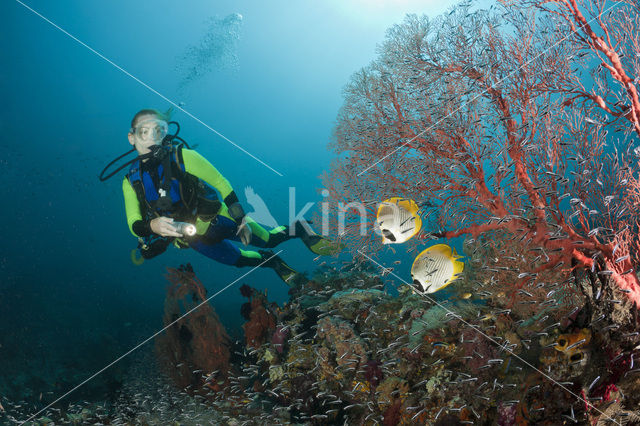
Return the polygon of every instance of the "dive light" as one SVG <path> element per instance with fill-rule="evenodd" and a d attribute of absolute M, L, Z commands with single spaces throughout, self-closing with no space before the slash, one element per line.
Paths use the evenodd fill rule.
<path fill-rule="evenodd" d="M 175 228 L 177 232 L 190 237 L 195 235 L 196 233 L 196 228 L 193 224 L 185 222 L 172 222 L 171 225 Z"/>

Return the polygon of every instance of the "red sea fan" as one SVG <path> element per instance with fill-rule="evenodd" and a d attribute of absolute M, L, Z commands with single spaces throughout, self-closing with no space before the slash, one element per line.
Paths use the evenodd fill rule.
<path fill-rule="evenodd" d="M 246 284 L 242 284 L 244 285 L 240 286 L 239 290 L 242 296 L 250 299 L 254 292 L 254 289 Z"/>
<path fill-rule="evenodd" d="M 226 379 L 229 369 L 229 336 L 210 303 L 202 303 L 207 292 L 192 271 L 167 268 L 167 278 L 169 282 L 164 308 L 163 324 L 169 326 L 163 334 L 156 338 L 156 352 L 163 369 L 179 387 L 185 388 L 191 385 L 191 390 L 202 389 L 204 380 L 201 374 L 193 374 L 194 369 L 206 372 L 218 371 L 216 381 Z M 199 304 L 199 309 L 191 310 Z"/>
<path fill-rule="evenodd" d="M 338 117 L 332 144 L 338 157 L 322 181 L 329 193 L 326 203 L 337 205 L 336 214 L 328 221 L 342 240 L 351 241 L 353 255 L 377 253 L 382 246 L 375 232 L 362 233 L 346 213 L 354 209 L 344 203 L 361 202 L 365 224 L 372 222 L 370 205 L 392 196 L 402 196 L 436 205 L 424 214 L 425 231 L 420 238 L 470 236 L 474 239 L 491 232 L 501 232 L 509 239 L 529 248 L 526 257 L 540 260 L 514 271 L 517 279 L 509 284 L 519 290 L 544 271 L 590 270 L 611 287 L 621 290 L 626 298 L 640 307 L 640 283 L 637 273 L 640 245 L 637 233 L 640 217 L 629 203 L 634 196 L 634 177 L 640 173 L 640 165 L 631 153 L 640 132 L 640 113 L 635 108 L 620 110 L 619 105 L 640 106 L 637 75 L 623 73 L 616 49 L 626 49 L 626 61 L 640 53 L 623 40 L 638 31 L 639 11 L 631 5 L 621 6 L 626 11 L 612 14 L 609 29 L 619 38 L 611 43 L 581 24 L 580 11 L 565 0 L 538 2 L 544 7 L 554 2 L 560 9 L 560 15 L 578 29 L 556 28 L 553 20 L 538 20 L 537 14 L 520 12 L 498 16 L 489 11 L 472 11 L 464 4 L 433 22 L 424 16 L 408 15 L 403 23 L 392 27 L 376 61 L 356 74 L 345 88 L 345 100 Z M 588 91 L 575 91 L 575 86 L 588 85 L 593 63 L 579 61 L 575 43 L 562 43 L 567 33 L 580 31 L 586 49 L 608 58 L 604 65 L 611 79 L 594 98 Z M 606 126 L 613 124 L 630 135 L 625 141 L 615 141 Z M 502 257 L 486 268 L 512 268 Z M 503 31 L 497 21 L 513 28 L 513 33 Z M 609 99 L 618 100 L 618 105 L 605 105 Z M 577 96 L 581 102 L 565 103 Z"/>
<path fill-rule="evenodd" d="M 263 297 L 254 296 L 251 301 L 251 310 L 249 319 L 243 326 L 245 334 L 246 347 L 258 348 L 266 341 L 269 331 L 275 329 L 275 316 L 266 309 L 264 305 L 265 301 Z"/>

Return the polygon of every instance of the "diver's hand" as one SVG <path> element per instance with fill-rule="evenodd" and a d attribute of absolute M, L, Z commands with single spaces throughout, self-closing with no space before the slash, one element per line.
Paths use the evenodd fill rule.
<path fill-rule="evenodd" d="M 252 233 L 251 229 L 248 225 L 246 221 L 246 218 L 243 218 L 241 223 L 238 227 L 237 233 L 236 233 L 240 238 L 241 242 L 246 246 L 250 244 Z"/>
<path fill-rule="evenodd" d="M 176 228 L 171 223 L 175 220 L 172 218 L 162 216 L 151 220 L 150 225 L 152 232 L 161 236 L 166 237 L 183 237 L 183 235 L 177 232 Z"/>

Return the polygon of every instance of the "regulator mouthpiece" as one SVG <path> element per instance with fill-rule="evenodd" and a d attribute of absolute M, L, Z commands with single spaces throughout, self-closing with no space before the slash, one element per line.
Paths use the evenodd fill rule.
<path fill-rule="evenodd" d="M 172 225 L 176 228 L 177 232 L 190 237 L 195 235 L 196 233 L 196 228 L 193 224 L 185 222 L 173 222 Z"/>

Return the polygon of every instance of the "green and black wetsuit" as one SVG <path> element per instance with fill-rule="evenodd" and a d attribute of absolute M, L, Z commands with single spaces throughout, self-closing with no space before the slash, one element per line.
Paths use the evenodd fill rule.
<path fill-rule="evenodd" d="M 236 234 L 238 226 L 244 218 L 252 231 L 251 245 L 264 248 L 271 248 L 291 237 L 286 226 L 281 226 L 268 230 L 244 214 L 236 195 L 227 179 L 208 161 L 195 151 L 178 146 L 172 149 L 169 155 L 171 159 L 160 162 L 134 162 L 122 183 L 128 227 L 133 235 L 140 238 L 156 237 L 156 241 L 160 241 L 158 253 L 152 253 L 149 257 L 160 254 L 172 240 L 178 247 L 190 247 L 210 258 L 228 265 L 243 266 L 257 266 L 271 256 L 271 252 L 243 250 L 232 244 L 230 240 L 238 241 Z M 151 220 L 161 216 L 171 217 L 178 221 L 195 223 L 197 231 L 196 236 L 186 239 L 161 238 L 152 233 L 150 226 Z M 281 278 L 288 282 L 295 275 L 295 271 L 289 267 L 277 256 L 262 266 L 273 267 Z M 162 194 L 170 197 L 170 203 L 159 203 Z M 171 168 L 171 174 L 163 173 L 166 166 Z M 170 184 L 164 181 L 169 174 L 171 180 Z M 217 192 L 223 201 L 218 201 Z"/>

